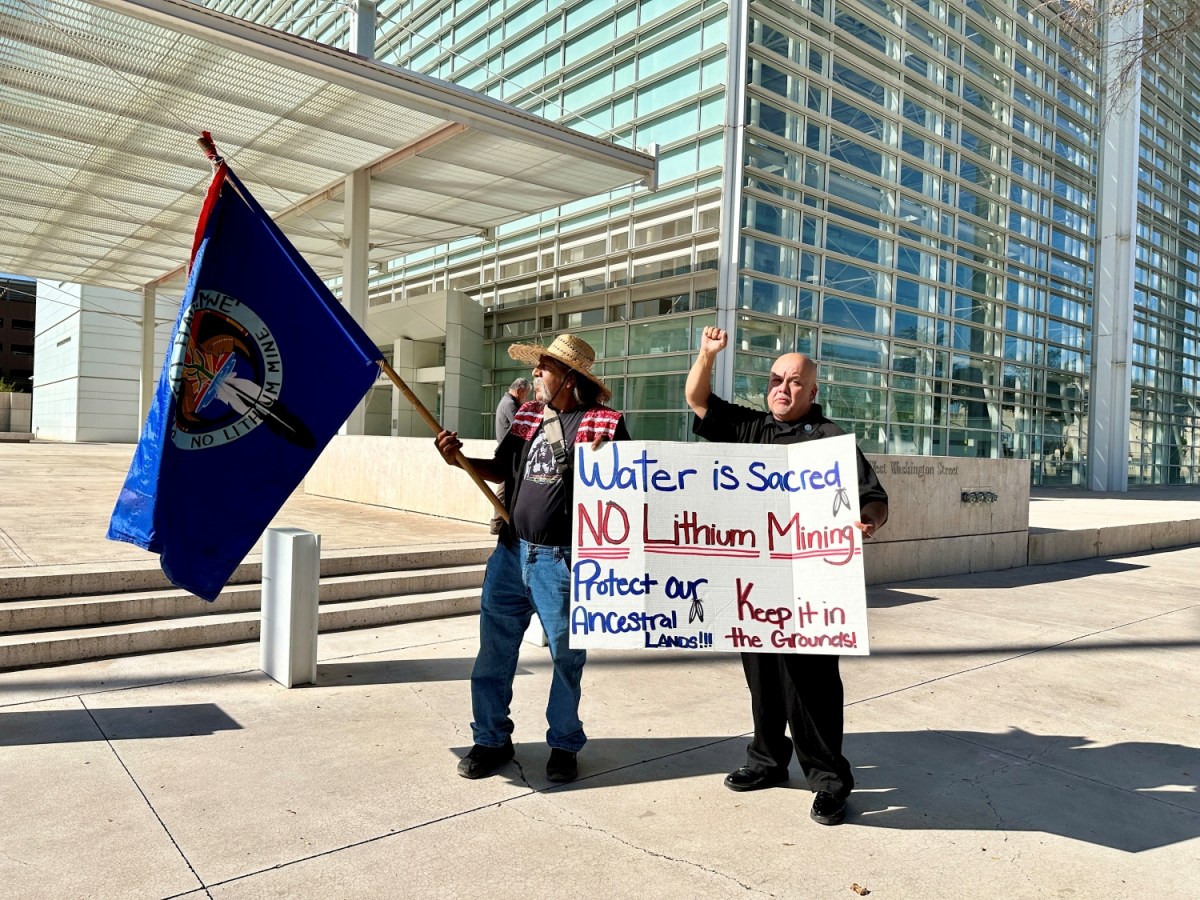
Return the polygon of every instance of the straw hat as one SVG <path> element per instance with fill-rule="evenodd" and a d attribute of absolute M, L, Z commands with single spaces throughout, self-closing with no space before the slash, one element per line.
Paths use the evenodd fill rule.
<path fill-rule="evenodd" d="M 595 359 L 595 352 L 589 344 L 573 334 L 565 333 L 555 338 L 549 347 L 536 344 L 512 344 L 508 351 L 511 359 L 536 366 L 542 357 L 548 357 L 561 363 L 593 383 L 599 388 L 598 401 L 605 404 L 611 397 L 611 393 L 602 380 L 591 372 Z"/>

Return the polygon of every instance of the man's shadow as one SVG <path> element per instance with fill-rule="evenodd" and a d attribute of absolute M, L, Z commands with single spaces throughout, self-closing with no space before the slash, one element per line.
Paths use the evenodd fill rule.
<path fill-rule="evenodd" d="M 1200 837 L 1200 749 L 1183 745 L 1138 741 L 1103 746 L 1078 735 L 1038 735 L 1015 728 L 1003 733 L 948 731 L 859 732 L 846 735 L 844 749 L 854 768 L 856 787 L 849 805 L 847 825 L 879 828 L 1048 833 L 1134 853 Z M 640 784 L 696 777 L 720 778 L 744 762 L 745 736 L 708 736 L 592 739 L 580 755 L 581 780 L 554 790 L 602 789 L 613 784 Z M 546 753 L 544 745 L 524 744 L 516 750 L 521 769 L 502 770 L 501 774 L 543 790 L 539 773 Z M 798 802 L 808 805 L 807 785 L 794 759 L 789 783 L 778 788 L 805 794 Z"/>
<path fill-rule="evenodd" d="M 1200 749 L 1183 745 L 1141 741 L 1102 745 L 1080 736 L 1034 734 L 1015 727 L 1001 734 L 961 731 L 877 732 L 846 735 L 845 750 L 855 767 L 856 791 L 852 800 L 852 822 L 878 828 L 1046 832 L 1132 853 L 1196 838 L 1200 833 Z"/>

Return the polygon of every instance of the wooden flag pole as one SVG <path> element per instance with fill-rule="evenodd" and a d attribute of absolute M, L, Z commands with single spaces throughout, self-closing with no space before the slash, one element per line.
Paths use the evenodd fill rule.
<path fill-rule="evenodd" d="M 400 377 L 386 360 L 380 360 L 379 364 L 381 369 L 420 415 L 435 435 L 444 429 L 441 425 Z M 498 515 L 506 522 L 510 521 L 507 511 L 504 506 L 460 450 L 456 454 L 456 462 L 471 478 L 489 500 Z"/>

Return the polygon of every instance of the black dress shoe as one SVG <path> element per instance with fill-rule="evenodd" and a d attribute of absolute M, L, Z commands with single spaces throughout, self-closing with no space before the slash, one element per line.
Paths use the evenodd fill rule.
<path fill-rule="evenodd" d="M 846 809 L 846 800 L 838 798 L 826 791 L 820 791 L 816 794 L 810 813 L 811 818 L 822 825 L 837 825 L 844 821 Z"/>
<path fill-rule="evenodd" d="M 726 776 L 724 783 L 727 788 L 734 791 L 750 791 L 765 788 L 786 782 L 789 776 L 787 770 L 777 770 L 759 771 L 743 766 Z"/>
<path fill-rule="evenodd" d="M 471 779 L 483 778 L 492 774 L 501 766 L 514 757 L 514 748 L 510 739 L 504 745 L 497 747 L 492 747 L 476 744 L 458 764 L 457 771 L 460 776 Z"/>
<path fill-rule="evenodd" d="M 546 769 L 546 776 L 549 781 L 562 783 L 574 781 L 578 774 L 576 753 L 558 748 L 552 748 Z"/>

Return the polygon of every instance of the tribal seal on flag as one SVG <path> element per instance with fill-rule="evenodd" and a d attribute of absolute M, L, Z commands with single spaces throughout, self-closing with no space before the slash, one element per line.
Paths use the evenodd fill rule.
<path fill-rule="evenodd" d="M 207 290 L 197 292 L 195 301 L 185 311 L 168 360 L 170 382 L 177 402 L 171 438 L 177 448 L 188 450 L 217 447 L 246 435 L 264 422 L 281 437 L 307 449 L 315 444 L 310 430 L 280 402 L 283 379 L 283 361 L 277 340 L 262 319 L 247 305 L 224 293 Z"/>

